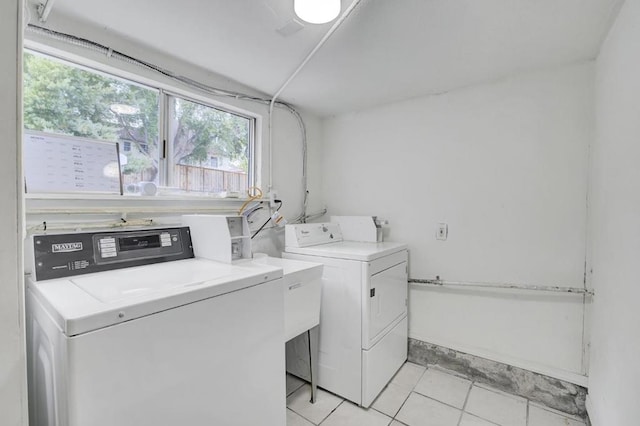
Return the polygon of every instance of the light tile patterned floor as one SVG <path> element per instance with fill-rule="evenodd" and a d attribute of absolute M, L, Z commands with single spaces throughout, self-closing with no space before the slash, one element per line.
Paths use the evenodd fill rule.
<path fill-rule="evenodd" d="M 523 398 L 496 390 L 481 384 L 474 383 L 453 373 L 433 368 L 429 368 L 406 362 L 367 411 L 329 392 L 319 389 L 316 404 L 310 404 L 310 388 L 308 384 L 292 376 L 287 375 L 287 426 L 494 426 L 585 426 L 584 421 L 540 405 Z"/>

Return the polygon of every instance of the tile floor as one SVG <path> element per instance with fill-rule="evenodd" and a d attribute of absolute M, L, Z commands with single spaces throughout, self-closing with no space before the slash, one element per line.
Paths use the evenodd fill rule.
<path fill-rule="evenodd" d="M 454 373 L 434 368 L 428 368 L 412 363 L 405 363 L 382 393 L 378 397 L 369 409 L 364 409 L 319 388 L 316 404 L 310 404 L 310 386 L 292 375 L 287 375 L 287 426 L 481 426 L 586 426 L 582 420 L 542 406 L 523 398 L 502 392 L 459 376 Z"/>

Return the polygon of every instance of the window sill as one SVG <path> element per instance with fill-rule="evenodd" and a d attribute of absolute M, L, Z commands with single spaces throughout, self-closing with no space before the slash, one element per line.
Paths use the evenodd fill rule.
<path fill-rule="evenodd" d="M 25 194 L 25 208 L 26 214 L 43 214 L 47 213 L 56 214 L 119 214 L 134 213 L 179 214 L 187 212 L 194 213 L 228 213 L 237 211 L 248 198 L 219 198 L 211 196 L 187 196 L 169 195 L 151 196 L 92 194 Z M 265 201 L 263 198 L 255 201 Z"/>

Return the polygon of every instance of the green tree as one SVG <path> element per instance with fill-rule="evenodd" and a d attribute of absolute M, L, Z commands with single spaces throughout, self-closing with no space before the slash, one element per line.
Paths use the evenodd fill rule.
<path fill-rule="evenodd" d="M 97 74 L 91 73 L 31 54 L 24 54 L 24 128 L 71 135 L 116 141 L 118 129 L 113 116 L 109 109 L 109 105 L 112 92 L 111 81 Z"/>
<path fill-rule="evenodd" d="M 170 102 L 171 132 L 174 160 L 178 164 L 197 164 L 208 160 L 209 154 L 213 152 L 230 159 L 235 165 L 246 172 L 248 168 L 248 157 L 250 126 L 249 119 L 183 99 L 172 97 Z"/>

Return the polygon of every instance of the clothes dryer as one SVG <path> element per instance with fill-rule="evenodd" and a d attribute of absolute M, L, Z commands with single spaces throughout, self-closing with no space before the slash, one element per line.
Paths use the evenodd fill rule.
<path fill-rule="evenodd" d="M 381 242 L 344 241 L 339 223 L 286 225 L 284 258 L 322 263 L 324 267 L 320 321 L 318 385 L 364 407 L 369 406 L 407 359 L 408 332 L 407 315 L 407 245 L 401 243 Z"/>

